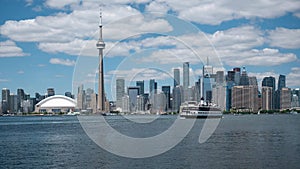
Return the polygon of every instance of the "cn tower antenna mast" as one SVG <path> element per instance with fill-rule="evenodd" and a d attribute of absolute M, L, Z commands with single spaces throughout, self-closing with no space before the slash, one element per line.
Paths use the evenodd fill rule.
<path fill-rule="evenodd" d="M 104 79 L 103 62 L 103 51 L 105 47 L 105 44 L 102 37 L 102 13 L 101 4 L 100 6 L 100 12 L 99 29 L 99 39 L 96 45 L 96 46 L 99 51 L 99 71 L 98 88 L 98 99 L 97 108 L 99 112 L 103 113 L 105 110 L 105 96 L 104 83 Z"/>

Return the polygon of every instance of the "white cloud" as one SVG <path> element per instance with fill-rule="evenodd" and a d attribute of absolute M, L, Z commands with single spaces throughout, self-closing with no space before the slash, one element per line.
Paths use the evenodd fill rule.
<path fill-rule="evenodd" d="M 22 70 L 20 70 L 16 73 L 20 74 L 24 74 L 25 72 Z"/>
<path fill-rule="evenodd" d="M 55 75 L 56 78 L 64 78 L 66 76 L 59 74 Z"/>
<path fill-rule="evenodd" d="M 74 5 L 78 5 L 80 1 L 81 0 L 47 0 L 45 3 L 46 6 L 52 8 L 59 9 L 63 9 L 67 6 Z"/>
<path fill-rule="evenodd" d="M 1 83 L 8 82 L 10 81 L 7 79 L 0 79 L 0 81 Z"/>
<path fill-rule="evenodd" d="M 6 40 L 8 41 L 4 41 L 0 42 L 0 57 L 9 57 L 22 56 L 26 56 L 29 54 L 24 53 L 22 49 L 16 45 L 16 43 L 10 40 Z"/>
<path fill-rule="evenodd" d="M 299 88 L 300 86 L 300 67 L 293 67 L 292 69 L 291 67 L 291 72 L 286 76 L 287 78 L 287 82 L 286 82 L 288 87 L 295 87 Z"/>
<path fill-rule="evenodd" d="M 289 12 L 293 13 L 294 12 L 299 11 L 300 2 L 296 0 L 283 1 L 279 0 L 275 0 L 271 1 L 265 0 L 231 1 L 223 0 L 216 1 L 210 0 L 206 1 L 192 0 L 187 1 L 177 0 L 158 0 L 159 2 L 163 2 L 170 6 L 172 10 L 176 11 L 179 15 L 179 16 L 188 20 L 204 24 L 217 25 L 225 21 L 236 19 L 244 18 L 248 19 L 257 18 L 273 18 L 281 16 Z"/>
<path fill-rule="evenodd" d="M 66 66 L 74 66 L 76 62 L 73 60 L 66 59 L 66 60 L 58 58 L 52 58 L 48 61 L 52 64 L 58 64 Z"/>
<path fill-rule="evenodd" d="M 271 46 L 284 48 L 291 49 L 295 49 L 300 48 L 300 29 L 290 29 L 279 27 L 281 28 L 275 28 L 277 29 L 268 31 L 269 37 L 268 35 L 269 42 Z"/>

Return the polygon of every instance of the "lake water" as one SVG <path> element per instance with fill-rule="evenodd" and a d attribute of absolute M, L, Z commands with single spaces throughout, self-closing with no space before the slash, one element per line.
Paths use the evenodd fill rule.
<path fill-rule="evenodd" d="M 137 159 L 122 157 L 110 153 L 101 148 L 90 139 L 85 133 L 76 116 L 54 116 L 32 117 L 0 117 L 0 168 L 89 168 L 114 169 L 125 168 L 133 169 L 146 168 L 159 168 L 163 169 L 168 168 L 197 168 L 299 168 L 300 164 L 300 115 L 244 115 L 238 116 L 226 115 L 221 120 L 216 130 L 213 134 L 205 143 L 199 144 L 198 139 L 204 120 L 202 119 L 197 120 L 194 126 L 188 135 L 176 146 L 170 150 L 155 157 Z M 163 116 L 148 124 L 135 124 L 120 116 L 105 117 L 109 123 L 116 129 L 125 134 L 138 137 L 146 137 L 155 135 L 167 129 L 175 120 L 177 116 Z"/>

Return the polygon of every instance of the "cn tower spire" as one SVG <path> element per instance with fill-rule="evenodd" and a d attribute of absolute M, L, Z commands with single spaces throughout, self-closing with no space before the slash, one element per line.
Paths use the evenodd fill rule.
<path fill-rule="evenodd" d="M 103 59 L 103 51 L 105 47 L 105 44 L 102 38 L 102 10 L 100 6 L 100 13 L 99 30 L 99 39 L 96 45 L 98 50 L 99 50 L 99 71 L 98 88 L 98 102 L 97 107 L 99 112 L 100 111 L 101 113 L 105 112 L 105 95 L 104 84 Z"/>

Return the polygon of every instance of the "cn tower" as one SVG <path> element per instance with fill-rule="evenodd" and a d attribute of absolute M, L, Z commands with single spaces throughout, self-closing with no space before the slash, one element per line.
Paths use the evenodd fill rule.
<path fill-rule="evenodd" d="M 103 112 L 105 111 L 105 96 L 104 83 L 103 66 L 103 51 L 105 47 L 105 44 L 102 38 L 102 13 L 100 9 L 100 14 L 99 31 L 99 39 L 96 45 L 98 50 L 99 50 L 99 68 L 98 91 L 98 102 L 97 107 L 98 111 Z"/>

